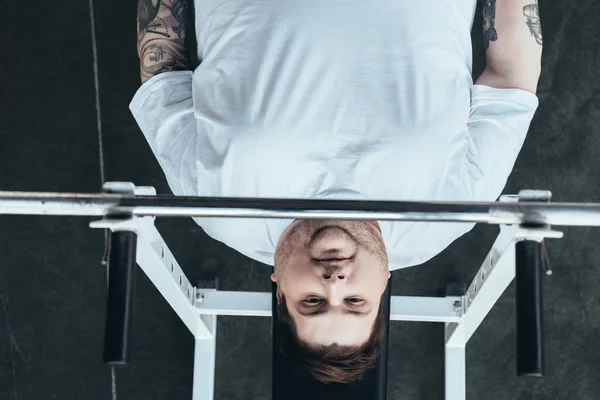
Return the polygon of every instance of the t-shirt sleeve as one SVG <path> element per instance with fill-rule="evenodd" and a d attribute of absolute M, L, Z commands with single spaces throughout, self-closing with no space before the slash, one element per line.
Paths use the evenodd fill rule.
<path fill-rule="evenodd" d="M 172 71 L 162 73 L 154 76 L 140 86 L 135 94 L 129 106 L 132 113 L 164 173 L 170 187 L 175 195 L 197 195 L 196 174 L 197 125 L 193 107 L 192 92 L 192 71 Z"/>
<path fill-rule="evenodd" d="M 537 96 L 530 92 L 520 89 L 500 89 L 482 85 L 472 85 L 471 90 L 471 106 L 468 121 L 468 144 L 465 169 L 467 190 L 472 201 L 494 202 L 501 195 L 527 135 L 530 124 L 539 103 Z"/>

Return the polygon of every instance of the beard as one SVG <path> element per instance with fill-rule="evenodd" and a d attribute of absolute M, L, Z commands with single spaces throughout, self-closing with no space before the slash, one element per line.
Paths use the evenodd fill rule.
<path fill-rule="evenodd" d="M 299 219 L 294 221 L 282 235 L 277 245 L 274 260 L 275 273 L 282 276 L 288 266 L 289 260 L 292 255 L 300 253 L 309 255 L 314 252 L 315 243 L 319 238 L 325 227 L 334 226 L 340 228 L 335 230 L 337 235 L 346 239 L 353 246 L 352 254 L 361 251 L 367 252 L 378 260 L 378 266 L 388 271 L 388 260 L 387 251 L 377 221 L 367 220 L 331 220 Z"/>

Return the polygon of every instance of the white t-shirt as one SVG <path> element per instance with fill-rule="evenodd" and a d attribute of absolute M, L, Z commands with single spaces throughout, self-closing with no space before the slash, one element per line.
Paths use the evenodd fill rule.
<path fill-rule="evenodd" d="M 471 31 L 476 0 L 360 0 L 195 0 L 199 67 L 195 70 L 160 73 L 141 85 L 129 106 L 165 174 L 174 195 L 222 197 L 442 201 L 496 201 L 503 189 L 524 141 L 538 103 L 536 95 L 520 89 L 497 89 L 472 83 Z M 474 223 L 379 221 L 389 258 L 389 270 L 423 264 L 474 227 Z M 194 218 L 208 235 L 251 258 L 273 266 L 276 244 L 293 219 L 223 218 Z"/>

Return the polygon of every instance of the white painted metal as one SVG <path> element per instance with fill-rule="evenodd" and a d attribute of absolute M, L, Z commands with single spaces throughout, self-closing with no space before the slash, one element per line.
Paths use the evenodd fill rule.
<path fill-rule="evenodd" d="M 213 400 L 214 394 L 216 351 L 217 315 L 200 315 L 201 323 L 205 325 L 211 334 L 210 338 L 205 337 L 195 338 L 194 368 L 193 381 L 193 400 Z"/>
<path fill-rule="evenodd" d="M 206 292 L 200 289 L 203 299 L 195 305 L 198 313 L 202 315 L 257 316 L 268 317 L 272 316 L 272 294 L 266 292 L 218 291 Z M 427 297 L 405 296 L 392 296 L 390 306 L 390 320 L 395 321 L 453 322 L 459 322 L 460 318 L 453 309 L 454 302 L 461 299 L 460 297 Z"/>
<path fill-rule="evenodd" d="M 445 400 L 466 400 L 466 367 L 465 346 L 445 346 Z"/>
<path fill-rule="evenodd" d="M 460 321 L 460 317 L 454 310 L 454 306 L 455 301 L 459 301 L 461 297 L 429 297 L 407 296 L 392 296 L 390 306 L 390 321 L 409 321 L 432 322 L 456 322 Z"/>
<path fill-rule="evenodd" d="M 272 317 L 271 293 L 263 292 L 224 291 L 206 291 L 198 289 L 202 296 L 201 301 L 197 301 L 195 305 L 197 314 L 203 315 L 251 316 Z"/>

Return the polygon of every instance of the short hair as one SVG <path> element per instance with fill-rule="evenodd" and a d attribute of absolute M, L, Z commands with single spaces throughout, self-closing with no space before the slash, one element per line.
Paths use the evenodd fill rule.
<path fill-rule="evenodd" d="M 314 379 L 324 383 L 349 383 L 361 380 L 368 371 L 375 368 L 377 359 L 380 353 L 385 335 L 386 323 L 383 308 L 383 294 L 380 300 L 379 309 L 373 325 L 371 333 L 366 343 L 360 346 L 342 346 L 337 344 L 327 345 L 314 345 L 303 341 L 298 337 L 295 322 L 288 311 L 284 295 L 276 307 L 279 323 L 278 335 L 277 337 L 279 350 L 282 354 L 293 367 L 293 372 L 297 375 Z"/>

